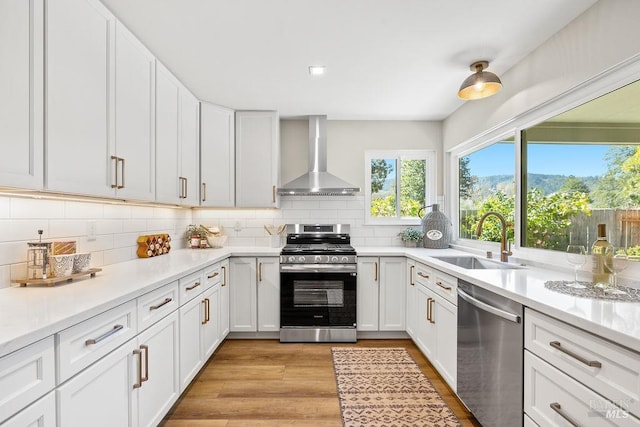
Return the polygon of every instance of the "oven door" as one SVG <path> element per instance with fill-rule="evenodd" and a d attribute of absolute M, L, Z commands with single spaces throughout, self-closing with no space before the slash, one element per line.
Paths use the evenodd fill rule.
<path fill-rule="evenodd" d="M 281 265 L 280 282 L 281 296 L 280 301 L 281 327 L 356 327 L 356 265 L 328 265 L 308 264 L 306 265 Z"/>

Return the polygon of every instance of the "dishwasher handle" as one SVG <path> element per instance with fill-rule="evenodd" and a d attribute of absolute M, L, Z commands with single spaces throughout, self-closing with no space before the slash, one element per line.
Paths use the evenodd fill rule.
<path fill-rule="evenodd" d="M 517 323 L 521 323 L 521 317 L 515 314 L 505 311 L 483 302 L 473 297 L 462 290 L 458 288 L 458 294 L 463 300 L 476 307 L 482 310 L 490 313 L 512 322 Z"/>

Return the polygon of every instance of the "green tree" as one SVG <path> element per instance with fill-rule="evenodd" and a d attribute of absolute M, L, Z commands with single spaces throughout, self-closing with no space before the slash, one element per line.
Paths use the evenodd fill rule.
<path fill-rule="evenodd" d="M 638 205 L 639 200 L 637 183 L 640 178 L 640 170 L 637 166 L 640 161 L 640 147 L 633 145 L 626 145 L 622 146 L 614 146 L 609 149 L 604 157 L 607 164 L 607 171 L 597 182 L 591 194 L 593 207 L 606 208 L 633 207 Z"/>
<path fill-rule="evenodd" d="M 470 156 L 466 156 L 459 159 L 459 197 L 462 199 L 471 199 L 478 179 L 477 177 L 471 175 L 471 171 L 469 166 L 470 160 Z"/>
<path fill-rule="evenodd" d="M 561 192 L 571 193 L 578 192 L 589 194 L 590 190 L 581 178 L 576 177 L 573 175 L 569 175 L 565 180 L 559 190 Z"/>
<path fill-rule="evenodd" d="M 400 202 L 401 216 L 415 217 L 420 209 L 425 204 L 425 177 L 426 169 L 425 160 L 412 159 L 414 160 L 405 160 L 401 162 L 400 173 L 401 177 L 400 186 Z"/>
<path fill-rule="evenodd" d="M 385 159 L 371 159 L 371 190 L 372 194 L 380 192 L 383 188 L 386 179 L 389 173 L 393 169 L 393 165 Z"/>

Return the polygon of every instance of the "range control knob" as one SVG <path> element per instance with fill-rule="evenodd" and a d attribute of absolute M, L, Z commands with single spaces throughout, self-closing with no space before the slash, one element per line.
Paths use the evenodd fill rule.
<path fill-rule="evenodd" d="M 347 256 L 343 256 L 341 259 L 341 262 L 346 263 L 350 260 L 348 258 Z"/>
<path fill-rule="evenodd" d="M 294 263 L 295 262 L 295 258 L 294 256 L 290 256 L 289 255 L 288 260 L 290 263 Z"/>
<path fill-rule="evenodd" d="M 306 260 L 307 259 L 303 256 L 300 256 L 298 259 L 298 260 L 300 263 L 304 263 Z"/>
<path fill-rule="evenodd" d="M 317 263 L 321 263 L 322 261 L 322 256 L 318 255 L 317 254 L 314 258 L 314 262 Z"/>
<path fill-rule="evenodd" d="M 337 256 L 333 256 L 332 258 L 331 256 L 331 262 L 338 262 L 338 258 Z"/>

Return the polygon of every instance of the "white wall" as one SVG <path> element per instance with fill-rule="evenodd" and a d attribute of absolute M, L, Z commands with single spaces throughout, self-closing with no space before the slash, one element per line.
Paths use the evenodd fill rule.
<path fill-rule="evenodd" d="M 446 151 L 494 127 L 507 124 L 516 117 L 558 96 L 629 58 L 640 54 L 640 26 L 637 21 L 640 14 L 640 0 L 601 0 L 547 41 L 509 71 L 500 76 L 503 83 L 503 90 L 494 96 L 486 99 L 467 102 L 443 122 L 443 146 Z"/>
<path fill-rule="evenodd" d="M 191 210 L 165 207 L 152 207 L 90 202 L 80 202 L 64 200 L 48 200 L 14 197 L 0 197 L 0 288 L 9 286 L 12 279 L 26 278 L 27 241 L 38 241 L 37 229 L 43 229 L 43 241 L 61 241 L 76 240 L 77 252 L 92 252 L 92 267 L 98 267 L 137 258 L 137 239 L 138 235 L 168 233 L 173 237 L 172 248 L 184 247 L 184 243 L 180 237 L 191 219 Z M 87 241 L 87 221 L 95 221 L 96 231 L 96 240 Z"/>

